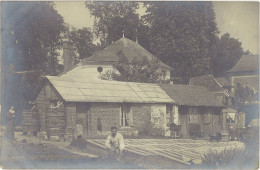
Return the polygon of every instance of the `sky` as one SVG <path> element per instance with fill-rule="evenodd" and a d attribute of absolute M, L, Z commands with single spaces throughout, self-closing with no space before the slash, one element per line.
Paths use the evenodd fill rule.
<path fill-rule="evenodd" d="M 244 51 L 248 50 L 254 54 L 259 54 L 259 2 L 247 2 L 231 1 L 227 2 L 215 1 L 213 3 L 216 16 L 216 20 L 218 28 L 220 32 L 219 36 L 224 35 L 222 34 L 228 33 L 234 38 L 239 40 L 242 44 Z M 88 10 L 85 6 L 84 2 L 80 1 L 76 2 L 59 2 L 55 1 L 57 11 L 64 17 L 64 21 L 69 24 L 77 28 L 88 27 L 92 27 L 94 23 L 94 18 L 90 14 Z M 138 12 L 144 15 L 144 12 L 141 8 Z"/>

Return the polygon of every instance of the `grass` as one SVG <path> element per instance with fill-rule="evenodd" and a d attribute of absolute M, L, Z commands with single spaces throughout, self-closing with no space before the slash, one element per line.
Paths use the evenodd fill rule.
<path fill-rule="evenodd" d="M 225 148 L 221 151 L 211 150 L 207 153 L 202 156 L 202 161 L 201 168 L 205 168 L 216 169 L 216 168 L 221 169 L 258 169 L 259 165 L 259 149 L 258 151 L 259 144 L 258 139 L 253 139 L 246 143 L 245 144 L 245 149 L 234 148 L 230 149 Z"/>

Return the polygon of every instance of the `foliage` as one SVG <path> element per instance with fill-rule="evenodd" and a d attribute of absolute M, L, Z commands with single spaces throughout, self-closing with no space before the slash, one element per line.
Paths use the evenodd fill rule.
<path fill-rule="evenodd" d="M 59 55 L 58 51 L 61 47 L 62 43 L 61 39 L 64 31 L 63 19 L 54 8 L 53 3 L 49 2 L 2 2 L 2 52 L 3 78 L 4 82 L 2 87 L 4 88 L 2 106 L 6 108 L 3 109 L 5 113 L 10 105 L 15 105 L 15 109 L 18 114 L 22 108 L 24 104 L 33 99 L 39 86 L 43 83 L 39 80 L 42 73 L 47 74 L 54 75 L 58 74 L 58 60 L 57 56 Z M 19 75 L 14 72 L 25 71 L 29 70 L 34 70 L 30 72 L 24 72 Z M 11 67 L 13 69 L 7 69 Z"/>
<path fill-rule="evenodd" d="M 216 37 L 216 42 L 213 46 L 211 50 L 212 63 L 212 67 L 214 75 L 220 75 L 221 73 L 225 73 L 225 72 L 233 67 L 241 57 L 243 54 L 243 50 L 241 46 L 241 42 L 238 41 L 238 39 L 231 38 L 229 34 L 227 33 L 223 35 L 220 38 Z"/>
<path fill-rule="evenodd" d="M 94 38 L 90 28 L 87 28 L 86 27 L 79 29 L 75 29 L 70 32 L 69 38 L 72 42 L 75 47 L 76 47 L 76 51 L 77 51 L 79 55 L 79 59 L 83 59 L 92 55 L 94 51 L 96 46 L 93 43 Z"/>
<path fill-rule="evenodd" d="M 112 41 L 116 41 L 122 37 L 123 32 L 128 39 L 135 40 L 138 36 L 138 40 L 141 45 L 147 49 L 148 47 L 148 42 L 147 35 L 148 29 L 139 18 L 139 15 L 135 12 L 139 7 L 138 2 L 124 1 L 118 2 L 114 2 L 110 1 L 106 2 L 88 1 L 85 6 L 90 10 L 90 14 L 94 17 L 94 33 L 96 37 L 100 39 L 102 48 L 112 43 Z"/>
<path fill-rule="evenodd" d="M 202 165 L 206 167 L 215 168 L 226 167 L 227 169 L 227 166 L 232 167 L 234 167 L 235 166 L 234 161 L 238 161 L 235 159 L 243 154 L 243 150 L 241 149 L 229 149 L 225 148 L 224 150 L 218 151 L 216 150 L 214 151 L 210 149 L 208 153 L 204 154 L 202 157 Z"/>
<path fill-rule="evenodd" d="M 209 152 L 205 154 L 201 157 L 202 159 L 202 163 L 200 166 L 201 168 L 220 169 L 253 169 L 258 166 L 258 162 L 259 156 L 258 157 L 259 149 L 259 142 L 254 142 L 259 140 L 257 139 L 254 141 L 246 144 L 244 149 L 238 148 L 227 149 L 226 147 L 222 150 L 221 151 L 217 151 L 209 150 Z"/>
<path fill-rule="evenodd" d="M 41 70 L 48 74 L 55 74 L 58 63 L 57 55 L 59 55 L 58 51 L 61 47 L 62 43 L 61 38 L 64 30 L 63 19 L 57 12 L 54 8 L 52 2 L 4 2 L 2 7 L 3 11 L 3 17 L 2 15 L 3 23 L 3 46 L 5 47 L 3 51 L 3 63 L 8 64 L 6 65 L 13 64 L 16 70 Z M 15 14 L 13 13 L 15 10 Z"/>
<path fill-rule="evenodd" d="M 143 17 L 149 27 L 150 31 L 149 30 L 150 51 L 161 59 L 165 63 L 166 63 L 174 69 L 172 72 L 174 77 L 182 78 L 182 81 L 187 83 L 190 77 L 196 76 L 210 72 L 210 59 L 209 52 L 211 47 L 214 43 L 217 32 L 215 17 L 212 5 L 212 2 L 144 2 L 147 9 L 147 14 Z"/>
<path fill-rule="evenodd" d="M 131 82 L 156 83 L 155 82 L 162 80 L 163 76 L 165 73 L 162 71 L 158 71 L 159 64 L 159 60 L 148 62 L 147 58 L 141 59 L 143 60 L 138 60 L 137 58 L 133 58 L 133 59 L 134 60 L 130 61 L 126 58 L 122 52 L 120 52 L 119 57 L 120 55 L 119 62 L 115 64 L 117 71 L 110 70 L 106 72 L 107 73 L 101 75 L 101 79 L 109 80 L 113 80 Z"/>
<path fill-rule="evenodd" d="M 244 104 L 253 103 L 257 101 L 259 101 L 259 93 L 254 90 L 249 84 L 246 84 L 246 86 L 242 86 L 242 85 L 238 83 L 236 87 L 235 88 L 234 94 L 235 98 L 235 104 L 237 105 Z"/>

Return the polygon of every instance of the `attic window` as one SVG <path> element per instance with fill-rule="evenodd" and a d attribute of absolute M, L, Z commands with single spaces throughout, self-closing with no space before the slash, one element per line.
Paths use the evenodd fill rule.
<path fill-rule="evenodd" d="M 64 103 L 61 101 L 57 100 L 53 100 L 51 101 L 50 102 L 50 108 L 58 108 Z"/>
<path fill-rule="evenodd" d="M 50 108 L 54 108 L 57 107 L 58 103 L 58 101 L 57 100 L 54 100 L 50 101 Z"/>

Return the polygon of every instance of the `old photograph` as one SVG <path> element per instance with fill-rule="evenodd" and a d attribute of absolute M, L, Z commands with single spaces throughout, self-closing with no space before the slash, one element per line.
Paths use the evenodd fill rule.
<path fill-rule="evenodd" d="M 236 1 L 1 1 L 1 46 L 0 153 L 0 168 L 7 169 L 249 169 L 259 169 L 259 1 Z"/>

